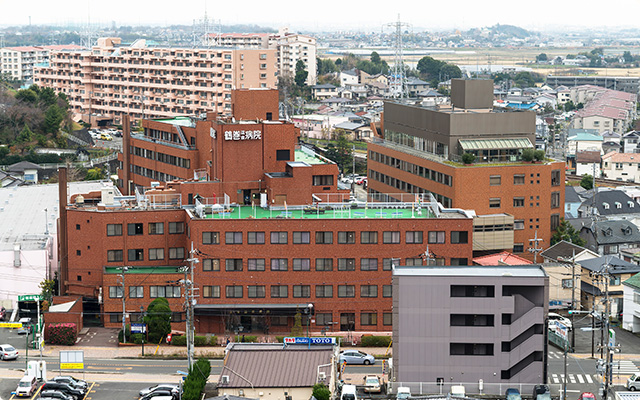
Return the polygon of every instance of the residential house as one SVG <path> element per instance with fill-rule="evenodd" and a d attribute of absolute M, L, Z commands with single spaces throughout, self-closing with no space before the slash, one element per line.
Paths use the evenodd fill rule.
<path fill-rule="evenodd" d="M 640 272 L 623 281 L 623 308 L 624 310 L 622 322 L 622 328 L 626 330 L 630 331 L 634 334 L 640 332 Z"/>
<path fill-rule="evenodd" d="M 338 92 L 337 87 L 331 84 L 319 84 L 311 86 L 312 93 L 313 99 L 320 100 L 330 98 L 336 96 Z"/>
<path fill-rule="evenodd" d="M 579 131 L 573 135 L 569 135 L 567 145 L 567 155 L 570 157 L 575 156 L 576 153 L 580 151 L 594 151 L 601 152 L 603 139 L 600 135 L 588 133 L 583 131 Z"/>
<path fill-rule="evenodd" d="M 612 316 L 624 311 L 623 296 L 623 282 L 640 272 L 640 266 L 636 264 L 630 263 L 614 256 L 604 256 L 581 261 L 579 263 L 582 268 L 581 283 L 582 296 L 581 301 L 582 307 L 590 310 L 597 309 L 602 310 L 603 305 L 600 300 L 605 294 L 605 278 L 599 274 L 608 271 L 609 275 L 608 290 L 608 296 L 612 299 L 610 309 Z"/>
<path fill-rule="evenodd" d="M 580 236 L 587 242 L 585 247 L 601 255 L 620 255 L 620 248 L 626 246 L 636 246 L 640 245 L 640 232 L 637 226 L 630 221 L 620 220 L 607 220 L 603 221 L 593 221 L 589 224 L 584 224 L 580 231 Z"/>
<path fill-rule="evenodd" d="M 25 184 L 24 180 L 20 178 L 7 173 L 3 171 L 0 171 L 0 187 L 11 187 L 23 185 Z"/>
<path fill-rule="evenodd" d="M 391 92 L 390 93 L 390 88 L 387 84 L 376 81 L 373 81 L 366 83 L 366 87 L 368 90 L 368 92 L 374 96 L 379 96 L 386 97 L 390 96 Z"/>
<path fill-rule="evenodd" d="M 558 87 L 557 89 L 556 87 L 557 93 L 557 102 L 559 106 L 563 106 L 566 103 L 571 100 L 571 92 L 568 88 L 560 89 L 560 87 Z"/>
<path fill-rule="evenodd" d="M 609 188 L 598 188 L 596 193 L 592 190 L 585 192 L 583 196 L 585 199 L 578 209 L 578 217 L 598 216 L 608 220 L 631 220 L 640 216 L 640 205 L 623 191 L 619 190 L 613 190 Z"/>
<path fill-rule="evenodd" d="M 542 94 L 537 96 L 533 99 L 535 103 L 536 103 L 541 107 L 543 108 L 547 106 L 550 107 L 555 110 L 557 107 L 558 102 L 556 96 L 553 95 L 548 93 L 544 93 Z"/>
<path fill-rule="evenodd" d="M 351 70 L 343 71 L 340 72 L 340 82 L 343 87 L 349 84 L 358 84 L 359 82 L 359 77 L 357 71 L 358 70 L 352 69 Z"/>
<path fill-rule="evenodd" d="M 578 191 L 584 192 L 584 188 L 577 186 L 565 186 L 565 218 L 576 218 L 578 215 L 578 209 L 584 200 L 579 196 Z"/>
<path fill-rule="evenodd" d="M 613 142 L 620 143 L 621 141 L 621 134 L 611 131 L 606 131 L 601 134 L 602 138 L 603 136 L 603 141 L 606 142 Z"/>
<path fill-rule="evenodd" d="M 506 251 L 497 253 L 484 256 L 476 257 L 472 260 L 474 265 L 488 266 L 503 265 L 528 265 L 533 263 L 528 260 L 518 256 Z"/>
<path fill-rule="evenodd" d="M 22 161 L 11 165 L 7 167 L 6 171 L 13 175 L 22 179 L 26 183 L 34 184 L 38 183 L 38 171 L 43 169 L 37 164 L 30 162 L 26 161 Z"/>
<path fill-rule="evenodd" d="M 372 131 L 370 125 L 362 122 L 344 122 L 334 126 L 335 132 L 344 134 L 351 140 L 361 140 L 370 141 L 372 137 Z"/>
<path fill-rule="evenodd" d="M 217 385 L 219 391 L 235 396 L 243 396 L 265 400 L 280 400 L 289 398 L 298 399 L 307 399 L 311 398 L 314 385 L 319 382 L 325 383 L 331 392 L 335 391 L 336 375 L 337 347 L 324 345 L 288 345 L 265 343 L 256 344 L 246 343 L 232 343 L 227 347 L 227 351 Z"/>
<path fill-rule="evenodd" d="M 409 77 L 405 83 L 406 87 L 409 97 L 417 97 L 420 92 L 424 91 L 429 89 L 429 84 L 421 79 L 413 77 Z"/>
<path fill-rule="evenodd" d="M 597 177 L 601 176 L 600 168 L 601 162 L 601 155 L 600 151 L 578 151 L 576 154 L 576 175 L 581 176 L 585 175 L 589 175 Z"/>
<path fill-rule="evenodd" d="M 640 132 L 634 130 L 624 134 L 621 139 L 622 147 L 624 153 L 640 153 L 640 144 L 639 146 L 640 138 Z"/>
<path fill-rule="evenodd" d="M 602 156 L 602 176 L 607 179 L 640 183 L 640 154 L 636 153 L 625 153 L 611 152 Z"/>
<path fill-rule="evenodd" d="M 621 153 L 622 151 L 622 147 L 620 143 L 619 142 L 609 141 L 604 141 L 602 145 L 602 153 L 605 154 L 612 152 L 616 152 Z"/>

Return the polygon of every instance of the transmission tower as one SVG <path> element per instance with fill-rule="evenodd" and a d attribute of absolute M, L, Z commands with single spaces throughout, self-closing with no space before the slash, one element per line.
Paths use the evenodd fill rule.
<path fill-rule="evenodd" d="M 204 47 L 209 48 L 218 41 L 211 37 L 212 24 L 215 21 L 211 21 L 208 16 L 206 1 L 205 6 L 204 14 L 203 18 L 193 21 L 193 47 L 203 46 Z"/>
<path fill-rule="evenodd" d="M 390 86 L 393 98 L 401 98 L 408 97 L 403 59 L 403 45 L 402 41 L 403 29 L 411 26 L 407 23 L 401 22 L 399 13 L 397 22 L 385 24 L 385 26 L 395 28 L 394 53 L 394 64 L 391 73 Z"/>
<path fill-rule="evenodd" d="M 81 36 L 81 46 L 87 49 L 92 49 L 94 42 L 93 37 L 93 33 L 90 20 L 90 2 L 88 5 L 87 24 Z"/>

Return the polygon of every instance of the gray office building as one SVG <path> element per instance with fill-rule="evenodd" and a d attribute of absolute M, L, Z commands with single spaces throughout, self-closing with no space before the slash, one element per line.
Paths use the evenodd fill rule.
<path fill-rule="evenodd" d="M 548 311 L 548 276 L 540 265 L 492 266 L 397 267 L 393 274 L 393 358 L 395 382 L 416 389 L 418 381 L 424 393 L 437 392 L 439 382 L 446 391 L 451 384 L 477 385 L 482 379 L 486 393 L 491 393 L 493 383 L 503 384 L 502 389 L 504 394 L 504 384 L 535 384 L 546 383 L 546 335 L 545 322 Z"/>

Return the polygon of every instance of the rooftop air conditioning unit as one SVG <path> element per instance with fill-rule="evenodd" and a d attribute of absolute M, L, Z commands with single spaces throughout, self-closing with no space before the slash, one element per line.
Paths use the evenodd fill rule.
<path fill-rule="evenodd" d="M 325 381 L 326 377 L 326 373 L 324 372 L 319 372 L 318 375 L 318 381 Z"/>
<path fill-rule="evenodd" d="M 221 378 L 221 384 L 228 384 L 229 382 L 229 376 L 227 375 L 222 375 Z"/>

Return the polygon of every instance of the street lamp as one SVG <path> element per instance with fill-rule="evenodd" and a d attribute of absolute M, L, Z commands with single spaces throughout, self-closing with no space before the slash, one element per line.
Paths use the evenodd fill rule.
<path fill-rule="evenodd" d="M 142 335 L 143 333 L 142 342 L 142 356 L 144 356 L 144 343 L 146 335 L 145 336 L 146 331 L 145 326 L 143 321 L 144 315 L 144 307 L 142 306 L 140 306 L 140 311 L 141 315 L 140 316 L 140 320 L 142 323 Z"/>
<path fill-rule="evenodd" d="M 313 309 L 314 305 L 311 303 L 309 303 L 305 309 L 305 314 L 307 314 L 307 338 L 311 337 L 310 336 L 309 332 L 310 330 L 310 324 L 311 316 L 313 313 Z"/>

